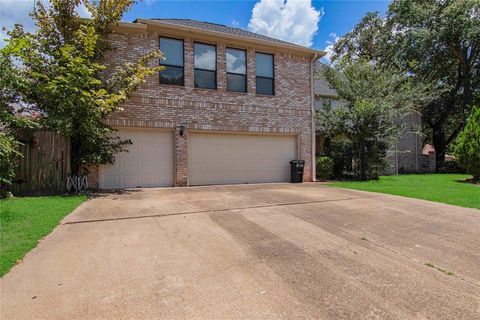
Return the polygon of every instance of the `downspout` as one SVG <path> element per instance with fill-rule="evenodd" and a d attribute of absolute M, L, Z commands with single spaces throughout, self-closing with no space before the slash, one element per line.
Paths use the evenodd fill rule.
<path fill-rule="evenodd" d="M 316 182 L 316 140 L 315 142 L 316 136 L 316 131 L 315 112 L 314 107 L 315 103 L 314 82 L 315 82 L 314 77 L 314 62 L 318 59 L 318 55 L 319 54 L 315 53 L 310 63 L 311 71 L 311 102 L 312 124 L 311 122 L 312 130 L 312 144 L 311 148 L 312 152 L 312 166 L 311 164 L 312 172 L 312 181 Z"/>

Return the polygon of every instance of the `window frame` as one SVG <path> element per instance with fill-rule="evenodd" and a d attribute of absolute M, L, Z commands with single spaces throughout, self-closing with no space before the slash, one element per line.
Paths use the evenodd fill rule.
<path fill-rule="evenodd" d="M 218 80 L 217 78 L 218 74 L 217 69 L 218 71 L 218 60 L 217 62 L 218 54 L 218 49 L 217 44 L 207 43 L 206 42 L 194 41 L 193 44 L 193 64 L 194 70 L 193 74 L 194 78 L 193 80 L 194 88 L 196 89 L 217 90 L 218 88 Z M 201 44 L 209 46 L 213 46 L 215 49 L 215 69 L 214 71 L 206 69 L 200 68 L 196 68 L 195 65 L 195 44 Z M 214 72 L 215 85 L 214 88 L 207 88 L 197 87 L 195 83 L 195 71 L 197 70 L 201 71 Z"/>
<path fill-rule="evenodd" d="M 224 68 L 226 69 L 226 76 L 227 74 L 226 81 L 227 79 L 226 88 L 227 92 L 244 93 L 248 93 L 248 53 L 247 49 L 242 48 L 230 47 L 226 47 L 225 54 L 226 59 L 225 60 L 227 64 L 227 55 L 228 49 L 238 50 L 239 51 L 243 51 L 245 54 L 245 74 L 236 73 L 232 72 L 228 72 L 228 67 Z M 239 75 L 244 76 L 245 78 L 245 91 L 242 91 L 228 90 L 228 74 Z"/>
<path fill-rule="evenodd" d="M 259 93 L 257 92 L 257 88 L 255 87 L 256 94 L 267 96 L 275 96 L 275 54 L 266 52 L 255 51 L 255 79 L 259 78 L 264 79 L 271 79 L 272 81 L 272 94 Z M 256 55 L 257 53 L 260 54 L 268 55 L 272 57 L 272 78 L 268 77 L 258 76 L 256 74 L 256 60 L 257 62 Z"/>
<path fill-rule="evenodd" d="M 181 85 L 177 84 L 172 84 L 162 83 L 160 73 L 163 71 L 159 71 L 159 82 L 161 85 L 174 86 L 185 86 L 185 40 L 182 38 L 177 38 L 165 36 L 159 36 L 158 44 L 158 48 L 161 52 L 160 45 L 161 38 L 162 38 L 181 41 L 182 43 L 182 52 L 183 56 L 182 61 L 183 63 L 181 67 L 180 66 L 172 65 L 160 62 L 163 61 L 159 59 L 159 65 L 162 66 L 169 67 L 182 68 L 182 83 Z"/>

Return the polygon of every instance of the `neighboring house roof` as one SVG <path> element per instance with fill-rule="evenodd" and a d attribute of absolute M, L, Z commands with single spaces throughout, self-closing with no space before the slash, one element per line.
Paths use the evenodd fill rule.
<path fill-rule="evenodd" d="M 429 144 L 425 144 L 422 150 L 422 154 L 425 155 L 427 155 L 431 152 L 435 152 L 435 150 L 433 146 Z"/>
<path fill-rule="evenodd" d="M 323 79 L 317 79 L 315 80 L 315 84 L 314 91 L 316 96 L 330 98 L 336 99 L 338 98 L 338 94 L 336 90 L 332 88 L 331 87 L 327 80 Z"/>
<path fill-rule="evenodd" d="M 315 81 L 314 90 L 315 96 L 319 97 L 326 98 L 338 99 L 339 97 L 338 92 L 333 88 L 332 88 L 330 84 L 326 79 L 322 78 L 323 76 L 322 72 L 325 68 L 329 68 L 330 67 L 325 64 L 324 64 L 319 61 L 315 64 L 315 73 L 316 77 L 318 77 Z"/>
<path fill-rule="evenodd" d="M 191 32 L 204 35 L 205 36 L 212 36 L 230 39 L 241 40 L 245 42 L 256 43 L 266 45 L 273 47 L 279 47 L 308 54 L 319 58 L 327 54 L 323 51 L 312 49 L 288 42 L 241 29 L 213 23 L 187 19 L 158 19 L 160 18 L 146 19 L 138 18 L 133 21 L 133 23 L 126 23 L 122 22 L 117 24 L 119 28 L 129 28 L 139 30 L 158 27 L 159 28 Z"/>
<path fill-rule="evenodd" d="M 426 144 L 423 148 L 422 150 L 422 154 L 425 155 L 429 155 L 430 152 L 435 152 L 435 148 L 431 145 L 430 144 Z M 451 161 L 455 160 L 455 157 L 451 155 L 445 154 L 445 161 Z"/>

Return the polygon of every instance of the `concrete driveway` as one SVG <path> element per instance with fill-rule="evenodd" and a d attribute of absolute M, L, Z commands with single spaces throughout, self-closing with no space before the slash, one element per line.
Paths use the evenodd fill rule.
<path fill-rule="evenodd" d="M 74 212 L 1 280 L 1 319 L 469 319 L 480 319 L 480 211 L 413 199 L 327 187 L 317 184 L 265 184 L 258 185 L 222 186 L 173 189 L 146 189 L 106 195 L 87 201 Z"/>

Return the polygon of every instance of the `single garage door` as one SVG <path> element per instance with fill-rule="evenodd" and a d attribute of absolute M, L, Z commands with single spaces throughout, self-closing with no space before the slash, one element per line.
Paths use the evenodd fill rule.
<path fill-rule="evenodd" d="M 168 132 L 155 129 L 120 129 L 117 133 L 123 139 L 130 139 L 133 144 L 127 146 L 128 152 L 121 152 L 116 155 L 115 164 L 100 167 L 100 188 L 105 189 L 169 186 L 173 186 L 174 181 L 173 150 L 173 132 Z"/>
<path fill-rule="evenodd" d="M 233 183 L 285 182 L 289 181 L 289 161 L 296 159 L 296 136 L 258 135 L 234 134 L 190 133 L 188 144 L 188 172 L 190 185 L 228 184 Z"/>

